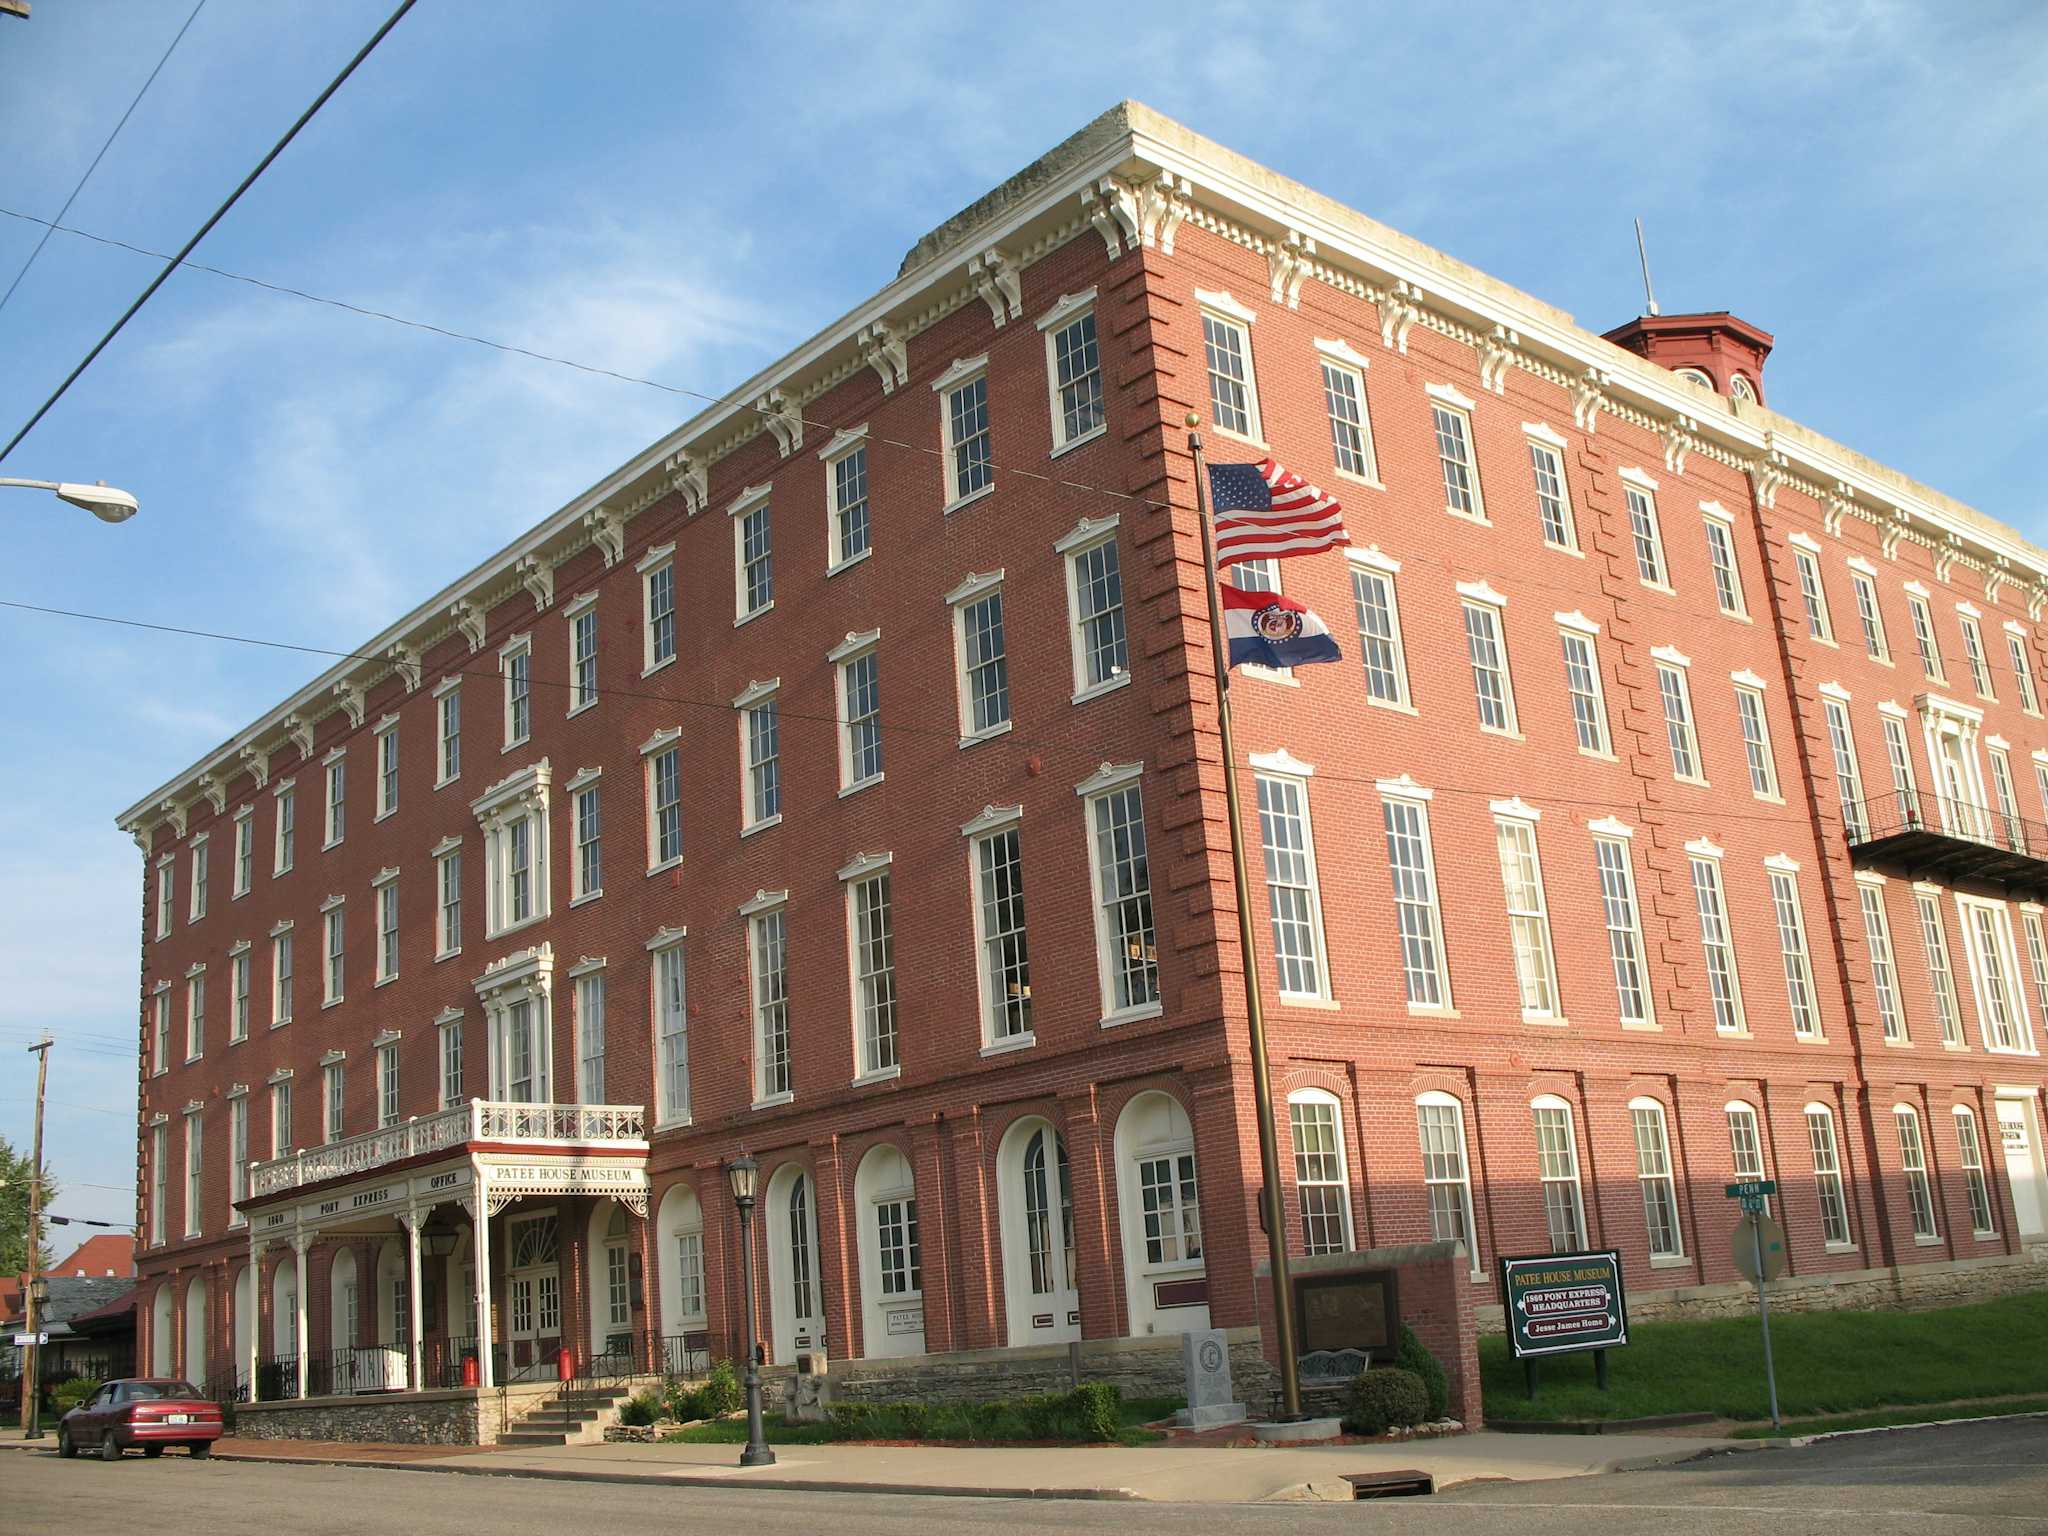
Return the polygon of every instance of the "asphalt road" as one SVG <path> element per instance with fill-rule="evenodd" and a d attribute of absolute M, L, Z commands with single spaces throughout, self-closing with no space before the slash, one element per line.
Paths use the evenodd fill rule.
<path fill-rule="evenodd" d="M 1007 1501 L 567 1483 L 416 1471 L 131 1458 L 113 1466 L 17 1452 L 0 1453 L 0 1532 L 90 1536 L 151 1530 L 339 1536 L 389 1529 L 417 1536 L 556 1536 L 593 1529 L 747 1531 L 749 1536 L 868 1536 L 872 1533 L 955 1536 L 1029 1528 L 1132 1536 L 1315 1531 L 1492 1536 L 1623 1536 L 1628 1533 L 1800 1536 L 1809 1532 L 1873 1536 L 2048 1532 L 2048 1420 L 1861 1436 L 1803 1450 L 1748 1453 L 1654 1471 L 1520 1484 L 1474 1484 L 1429 1498 L 1354 1504 L 1206 1505 Z"/>

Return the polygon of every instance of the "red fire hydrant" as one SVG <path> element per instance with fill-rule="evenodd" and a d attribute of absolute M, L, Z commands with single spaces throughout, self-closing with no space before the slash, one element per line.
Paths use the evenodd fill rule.
<path fill-rule="evenodd" d="M 566 1382 L 574 1379 L 575 1369 L 573 1350 L 566 1345 L 558 1349 L 557 1362 L 557 1370 L 558 1380 Z"/>

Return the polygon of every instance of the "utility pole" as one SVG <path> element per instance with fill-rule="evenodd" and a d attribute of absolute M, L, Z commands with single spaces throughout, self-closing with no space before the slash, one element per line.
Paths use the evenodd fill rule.
<path fill-rule="evenodd" d="M 28 1275 L 26 1302 L 27 1343 L 23 1384 L 24 1395 L 23 1440 L 41 1439 L 42 1435 L 39 1419 L 40 1315 L 39 1294 L 43 1284 L 40 1261 L 41 1211 L 44 1176 L 43 1165 L 43 1125 L 48 1056 L 53 1040 L 47 1033 L 38 1044 L 26 1048 L 39 1057 L 31 1163 L 27 1229 Z"/>

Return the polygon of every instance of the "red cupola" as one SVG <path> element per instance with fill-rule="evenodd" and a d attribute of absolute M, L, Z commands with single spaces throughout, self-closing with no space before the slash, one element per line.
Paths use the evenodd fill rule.
<path fill-rule="evenodd" d="M 1641 316 L 1605 334 L 1606 340 L 1733 399 L 1764 403 L 1761 377 L 1764 363 L 1774 344 L 1773 336 L 1726 312 Z"/>

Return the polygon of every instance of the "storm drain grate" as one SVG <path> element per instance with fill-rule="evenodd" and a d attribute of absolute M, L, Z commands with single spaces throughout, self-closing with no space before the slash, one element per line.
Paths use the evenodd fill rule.
<path fill-rule="evenodd" d="M 1435 1492 L 1433 1476 L 1425 1471 L 1410 1469 L 1397 1469 L 1383 1472 L 1344 1474 L 1344 1479 L 1352 1486 L 1354 1499 L 1359 1500 L 1431 1495 Z"/>

